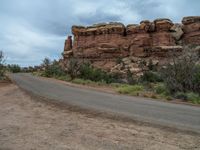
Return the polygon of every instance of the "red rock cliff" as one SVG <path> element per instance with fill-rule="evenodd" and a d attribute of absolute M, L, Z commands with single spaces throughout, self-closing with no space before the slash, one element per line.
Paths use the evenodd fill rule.
<path fill-rule="evenodd" d="M 156 63 L 162 65 L 169 61 L 168 60 L 170 54 L 180 54 L 182 50 L 183 45 L 193 44 L 200 45 L 200 16 L 196 16 L 194 17 L 184 17 L 181 24 L 174 24 L 171 20 L 167 19 L 157 19 L 152 22 L 147 20 L 141 21 L 139 25 L 135 24 L 130 24 L 125 27 L 122 23 L 117 23 L 113 22 L 109 23 L 104 23 L 96 24 L 92 26 L 85 27 L 81 26 L 72 26 L 72 32 L 74 36 L 73 47 L 71 36 L 66 40 L 65 45 L 63 56 L 66 63 L 70 57 L 90 60 L 94 66 L 100 67 L 106 70 L 111 71 L 116 70 L 119 65 L 115 62 L 119 58 L 123 60 L 125 64 L 127 63 L 129 69 L 133 68 L 132 70 L 136 72 L 140 70 L 138 66 L 140 61 L 147 61 L 152 60 Z"/>

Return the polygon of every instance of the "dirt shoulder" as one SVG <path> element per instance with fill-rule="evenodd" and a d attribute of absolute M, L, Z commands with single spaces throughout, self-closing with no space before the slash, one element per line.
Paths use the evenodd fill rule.
<path fill-rule="evenodd" d="M 128 122 L 122 122 L 114 120 L 76 112 L 61 108 L 57 106 L 39 101 L 36 99 L 31 97 L 20 90 L 16 85 L 10 84 L 0 84 L 0 149 L 5 150 L 48 150 L 52 149 L 57 150 L 75 149 L 79 150 L 81 149 L 85 150 L 92 149 L 132 149 L 161 150 L 196 149 L 200 149 L 200 136 L 178 132 L 172 132 L 153 127 L 143 126 Z"/>

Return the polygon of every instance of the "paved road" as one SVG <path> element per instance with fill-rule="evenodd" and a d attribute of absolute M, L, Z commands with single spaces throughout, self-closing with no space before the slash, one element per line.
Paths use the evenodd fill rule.
<path fill-rule="evenodd" d="M 101 111 L 105 112 L 114 113 L 118 115 L 122 115 L 134 119 L 157 124 L 170 126 L 179 128 L 189 130 L 195 131 L 200 133 L 200 107 L 177 104 L 168 103 L 156 101 L 148 100 L 144 98 L 124 96 L 105 93 L 93 90 L 79 88 L 75 87 L 71 87 L 56 81 L 52 80 L 48 80 L 30 75 L 31 74 L 11 74 L 10 76 L 12 80 L 14 80 L 18 86 L 39 96 L 45 97 L 54 100 L 64 102 L 70 104 L 79 106 L 83 108 Z"/>

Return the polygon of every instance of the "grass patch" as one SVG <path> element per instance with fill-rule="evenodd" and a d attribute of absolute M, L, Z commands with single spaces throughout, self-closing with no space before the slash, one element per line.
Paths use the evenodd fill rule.
<path fill-rule="evenodd" d="M 141 92 L 145 91 L 144 90 L 144 87 L 141 85 L 122 85 L 116 89 L 118 93 L 119 92 L 121 94 L 127 94 L 135 96 L 139 96 Z"/>
<path fill-rule="evenodd" d="M 66 81 L 70 81 L 71 79 L 69 75 L 64 75 L 66 76 L 54 76 L 54 78 L 59 80 Z"/>
<path fill-rule="evenodd" d="M 79 79 L 81 78 L 77 78 L 73 80 L 70 82 L 77 84 L 87 85 L 96 86 L 102 86 L 109 85 L 107 83 L 103 81 L 101 82 L 97 82 L 89 80 Z"/>

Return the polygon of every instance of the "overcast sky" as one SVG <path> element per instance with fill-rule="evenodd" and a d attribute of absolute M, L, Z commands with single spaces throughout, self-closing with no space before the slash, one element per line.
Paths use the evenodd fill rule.
<path fill-rule="evenodd" d="M 61 55 L 64 45 L 64 41 L 67 35 L 71 33 L 71 26 L 75 24 L 78 25 L 89 25 L 100 22 L 104 22 L 117 21 L 125 24 L 134 23 L 138 23 L 142 20 L 147 20 L 145 19 L 153 20 L 156 18 L 169 18 L 175 22 L 181 22 L 182 16 L 200 15 L 200 0 L 97 0 L 99 1 L 91 0 L 0 0 L 0 50 L 3 50 L 6 56 L 6 63 L 16 63 L 22 66 L 35 65 L 40 64 L 44 57 L 49 57 L 52 59 L 58 59 Z"/>

